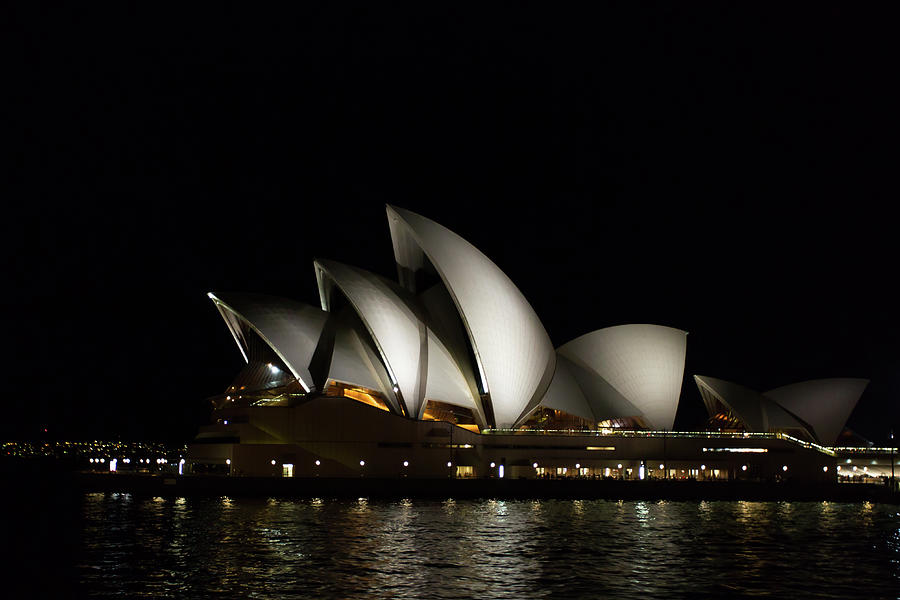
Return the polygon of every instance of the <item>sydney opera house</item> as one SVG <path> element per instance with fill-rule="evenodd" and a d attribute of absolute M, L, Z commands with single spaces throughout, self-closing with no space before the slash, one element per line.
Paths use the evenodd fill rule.
<path fill-rule="evenodd" d="M 215 423 L 202 428 L 187 454 L 195 470 L 284 477 L 572 477 L 833 480 L 839 473 L 834 446 L 868 381 L 856 379 L 832 379 L 803 382 L 762 393 L 711 377 L 694 376 L 710 420 L 691 431 L 673 430 L 683 383 L 688 333 L 662 325 L 626 324 L 593 331 L 555 347 L 537 314 L 518 288 L 489 258 L 457 234 L 427 218 L 400 208 L 386 207 L 398 277 L 396 282 L 353 266 L 326 260 L 314 261 L 320 307 L 271 296 L 217 292 L 209 294 L 246 363 L 222 394 L 211 398 Z"/>

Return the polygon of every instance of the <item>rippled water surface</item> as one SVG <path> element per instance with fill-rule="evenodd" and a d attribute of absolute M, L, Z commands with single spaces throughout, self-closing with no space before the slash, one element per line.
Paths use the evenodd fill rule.
<path fill-rule="evenodd" d="M 125 494 L 89 494 L 80 498 L 79 523 L 69 530 L 71 591 L 76 596 L 170 597 L 433 598 L 688 598 L 753 596 L 847 598 L 897 598 L 900 594 L 900 509 L 892 505 L 778 502 L 506 501 L 487 500 L 445 501 L 378 501 L 138 497 Z"/>

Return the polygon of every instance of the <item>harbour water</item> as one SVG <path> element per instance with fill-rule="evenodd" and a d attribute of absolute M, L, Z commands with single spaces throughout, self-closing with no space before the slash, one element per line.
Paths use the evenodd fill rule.
<path fill-rule="evenodd" d="M 894 504 L 814 502 L 543 500 L 372 500 L 146 497 L 122 493 L 88 493 L 69 500 L 46 517 L 30 538 L 32 550 L 49 549 L 43 568 L 30 557 L 29 577 L 36 578 L 42 572 L 66 590 L 68 597 L 187 598 L 694 598 L 743 597 L 812 598 L 897 598 L 900 594 L 900 509 Z"/>

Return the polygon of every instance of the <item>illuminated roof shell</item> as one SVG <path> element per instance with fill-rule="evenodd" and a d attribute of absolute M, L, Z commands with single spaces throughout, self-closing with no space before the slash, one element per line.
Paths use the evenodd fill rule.
<path fill-rule="evenodd" d="M 330 310 L 332 281 L 342 291 L 364 324 L 376 346 L 393 385 L 397 386 L 399 393 L 391 387 L 386 395 L 402 397 L 403 413 L 413 418 L 421 418 L 424 412 L 426 399 L 434 399 L 472 409 L 478 412 L 462 374 L 449 352 L 433 332 L 428 329 L 413 298 L 396 284 L 367 271 L 333 261 L 317 260 L 315 266 L 323 309 Z"/>
<path fill-rule="evenodd" d="M 599 389 L 600 382 L 586 383 L 584 373 L 580 378 L 577 368 L 575 374 L 589 401 L 595 403 L 594 412 L 598 419 L 641 416 L 651 428 L 672 430 L 681 392 L 686 354 L 686 331 L 650 324 L 630 324 L 601 329 L 584 335 L 561 346 L 557 352 L 579 368 L 598 377 L 613 389 L 602 392 L 590 393 L 586 384 Z M 608 411 L 620 412 L 628 409 L 628 403 L 638 410 L 638 414 L 599 414 Z"/>
<path fill-rule="evenodd" d="M 425 388 L 425 375 L 420 368 L 427 350 L 427 341 L 425 327 L 413 308 L 401 298 L 402 290 L 396 285 L 372 273 L 332 261 L 318 260 L 314 262 L 323 310 L 330 310 L 331 295 L 329 281 L 337 285 L 351 304 L 373 339 L 393 385 L 398 387 L 404 406 L 404 414 L 414 416 L 418 414 L 423 401 Z"/>
<path fill-rule="evenodd" d="M 388 206 L 387 211 L 394 243 L 395 257 L 401 271 L 414 271 L 422 261 L 422 255 L 415 251 L 415 245 L 428 257 L 453 299 L 470 340 L 484 391 L 489 393 L 495 427 L 510 427 L 527 416 L 545 394 L 554 371 L 556 356 L 548 334 L 531 306 L 511 280 L 479 250 L 450 230 L 426 218 L 406 210 Z"/>
<path fill-rule="evenodd" d="M 558 410 L 592 421 L 600 420 L 596 416 L 571 370 L 572 366 L 564 357 L 557 356 L 555 372 L 548 389 L 540 404 L 545 407 Z"/>
<path fill-rule="evenodd" d="M 816 436 L 823 445 L 833 445 L 842 431 L 849 417 L 869 382 L 865 379 L 843 378 L 833 378 L 806 381 L 781 387 L 764 393 L 768 397 L 809 424 L 815 431 Z"/>
<path fill-rule="evenodd" d="M 308 368 L 327 319 L 327 313 L 308 305 L 283 298 L 256 294 L 240 294 L 236 293 L 220 294 L 208 293 L 209 297 L 215 304 L 230 330 L 243 356 L 247 361 L 247 350 L 242 342 L 235 318 L 244 322 L 271 348 L 290 370 L 306 391 L 316 389 Z"/>
<path fill-rule="evenodd" d="M 767 432 L 785 429 L 797 429 L 805 431 L 811 437 L 815 437 L 808 424 L 799 419 L 773 400 L 758 392 L 735 383 L 706 376 L 700 376 L 695 375 L 694 379 L 699 388 L 707 390 L 735 416 L 742 422 L 747 431 L 754 432 Z"/>

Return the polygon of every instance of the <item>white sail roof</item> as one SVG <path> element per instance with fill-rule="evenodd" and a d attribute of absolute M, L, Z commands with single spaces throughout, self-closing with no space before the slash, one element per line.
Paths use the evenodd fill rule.
<path fill-rule="evenodd" d="M 648 324 L 631 324 L 606 328 L 586 334 L 561 346 L 558 350 L 559 354 L 569 360 L 575 365 L 600 377 L 626 400 L 637 409 L 649 426 L 659 429 L 669 429 L 673 427 L 682 385 L 686 352 L 686 332 L 673 328 Z M 617 408 L 622 402 L 615 402 L 612 407 Z M 598 413 L 598 418 L 605 418 Z"/>
<path fill-rule="evenodd" d="M 422 258 L 410 250 L 410 239 L 421 249 L 435 268 L 452 297 L 469 336 L 484 391 L 489 394 L 495 425 L 499 427 L 511 427 L 537 405 L 549 386 L 554 371 L 556 356 L 548 334 L 531 306 L 511 280 L 481 252 L 461 237 L 433 221 L 406 210 L 389 206 L 387 210 L 398 265 L 404 268 L 415 269 Z"/>
<path fill-rule="evenodd" d="M 592 421 L 600 420 L 595 415 L 585 396 L 571 371 L 571 363 L 558 355 L 556 363 L 556 369 L 550 385 L 540 404 L 545 407 L 562 411 Z"/>
<path fill-rule="evenodd" d="M 819 441 L 825 445 L 833 445 L 840 434 L 869 381 L 865 379 L 845 378 L 832 378 L 806 381 L 781 387 L 764 393 L 768 397 L 809 424 L 814 430 Z"/>
<path fill-rule="evenodd" d="M 330 309 L 330 295 L 329 280 L 338 286 L 349 301 L 374 340 L 393 385 L 399 387 L 399 394 L 403 400 L 405 414 L 415 417 L 423 404 L 426 373 L 420 368 L 427 353 L 427 340 L 425 326 L 416 313 L 400 296 L 403 292 L 397 285 L 369 272 L 333 261 L 317 260 L 315 266 L 323 308 Z"/>
<path fill-rule="evenodd" d="M 247 324 L 282 360 L 306 391 L 314 390 L 313 379 L 308 368 L 327 318 L 326 313 L 314 307 L 283 298 L 254 294 L 209 294 L 209 298 L 214 302 L 232 333 L 245 360 L 247 360 L 246 348 L 236 327 L 235 317 Z"/>
<path fill-rule="evenodd" d="M 732 412 L 744 425 L 747 430 L 753 432 L 766 432 L 783 429 L 797 429 L 802 430 L 813 436 L 807 425 L 773 400 L 758 392 L 735 383 L 706 376 L 700 376 L 695 375 L 694 379 L 702 393 L 704 389 L 711 393 L 714 397 Z"/>
<path fill-rule="evenodd" d="M 485 420 L 458 365 L 446 347 L 430 329 L 428 333 L 427 376 L 425 400 L 434 400 L 467 408 L 473 411 L 480 424 L 484 424 Z M 417 417 L 421 419 L 426 405 L 423 402 Z"/>

